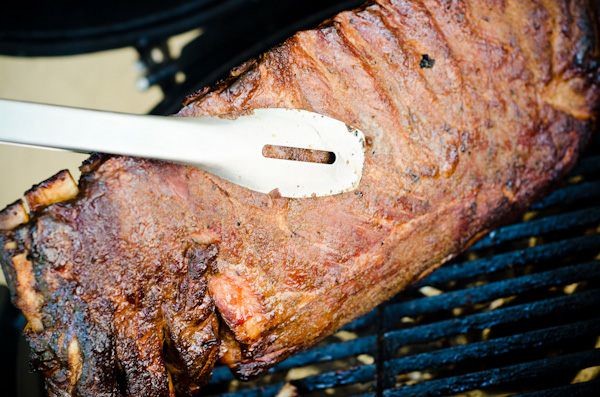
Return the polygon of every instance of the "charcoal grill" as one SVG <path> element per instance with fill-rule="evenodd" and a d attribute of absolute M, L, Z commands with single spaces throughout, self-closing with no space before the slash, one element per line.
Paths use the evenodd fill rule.
<path fill-rule="evenodd" d="M 340 396 L 515 395 L 531 397 L 600 395 L 600 137 L 597 133 L 584 157 L 557 189 L 532 207 L 519 221 L 491 232 L 462 255 L 407 290 L 350 324 L 312 349 L 295 355 L 273 368 L 264 376 L 250 382 L 235 381 L 227 368 L 217 367 L 202 394 L 244 397 L 281 395 L 291 387 L 301 395 L 315 396 L 324 395 Z M 144 84 L 161 86 L 165 96 L 151 113 L 168 114 L 177 110 L 184 95 L 222 78 L 229 69 L 267 49 L 298 29 L 308 27 L 341 10 L 360 5 L 362 1 L 325 0 L 321 1 L 197 1 L 189 3 L 181 19 L 181 2 L 174 2 L 169 12 L 158 18 L 154 8 L 139 14 L 128 8 L 131 18 L 120 21 L 119 30 L 106 29 L 99 21 L 93 31 L 81 31 L 70 25 L 70 34 L 57 32 L 48 40 L 11 33 L 0 34 L 0 52 L 25 55 L 68 54 L 122 46 L 135 46 L 145 67 Z M 41 380 L 26 369 L 27 346 L 19 335 L 23 320 L 7 301 L 7 292 L 4 287 L 0 292 L 1 381 L 6 395 L 41 396 Z M 205 33 L 187 44 L 179 58 L 170 57 L 165 39 L 170 35 L 201 26 Z M 157 50 L 163 52 L 163 61 L 156 63 L 150 54 Z M 185 81 L 176 81 L 178 72 L 186 75 Z"/>

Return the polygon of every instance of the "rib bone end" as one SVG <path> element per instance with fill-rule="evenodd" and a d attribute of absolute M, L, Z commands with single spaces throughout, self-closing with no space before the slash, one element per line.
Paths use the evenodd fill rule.
<path fill-rule="evenodd" d="M 68 170 L 62 170 L 51 178 L 33 187 L 25 193 L 25 198 L 29 207 L 32 212 L 38 211 L 52 204 L 69 200 L 76 197 L 79 192 L 78 186 Z"/>
<path fill-rule="evenodd" d="M 15 229 L 16 227 L 29 221 L 29 215 L 25 207 L 23 200 L 20 199 L 15 202 L 9 205 L 0 212 L 0 230 L 7 231 Z"/>

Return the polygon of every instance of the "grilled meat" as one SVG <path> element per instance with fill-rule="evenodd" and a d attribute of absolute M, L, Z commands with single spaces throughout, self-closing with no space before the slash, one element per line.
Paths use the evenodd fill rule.
<path fill-rule="evenodd" d="M 590 0 L 501 1 L 377 0 L 360 9 L 343 13 L 313 30 L 298 33 L 278 47 L 235 70 L 227 81 L 189 97 L 179 116 L 235 115 L 266 107 L 302 108 L 335 117 L 361 129 L 367 136 L 366 164 L 359 190 L 332 197 L 295 200 L 251 192 L 191 167 L 125 157 L 94 156 L 82 166 L 83 174 L 78 187 L 65 172 L 26 193 L 31 214 L 20 200 L 1 214 L 1 261 L 15 301 L 28 320 L 25 331 L 32 347 L 34 365 L 45 374 L 49 395 L 148 395 L 189 394 L 200 389 L 219 358 L 245 380 L 299 350 L 308 347 L 455 256 L 485 232 L 527 206 L 570 169 L 590 134 L 599 95 L 597 32 Z"/>

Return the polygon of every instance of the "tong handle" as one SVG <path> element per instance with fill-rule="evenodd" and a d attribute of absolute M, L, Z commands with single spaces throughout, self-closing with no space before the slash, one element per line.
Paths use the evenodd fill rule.
<path fill-rule="evenodd" d="M 98 152 L 196 164 L 212 164 L 228 142 L 220 137 L 224 128 L 231 128 L 231 121 L 219 124 L 218 119 L 204 122 L 201 128 L 184 118 L 138 115 L 82 109 L 0 99 L 0 141 L 16 144 L 87 153 Z M 191 135 L 203 141 L 203 147 L 191 148 L 187 143 Z"/>

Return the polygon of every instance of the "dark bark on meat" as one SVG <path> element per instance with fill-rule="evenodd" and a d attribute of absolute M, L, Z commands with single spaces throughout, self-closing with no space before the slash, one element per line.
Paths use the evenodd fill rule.
<path fill-rule="evenodd" d="M 357 191 L 332 197 L 292 200 L 251 192 L 191 167 L 123 157 L 97 156 L 85 164 L 77 199 L 48 206 L 26 224 L 0 234 L 0 258 L 16 304 L 28 318 L 27 335 L 33 348 L 35 365 L 45 374 L 50 395 L 161 395 L 193 393 L 203 385 L 219 357 L 241 378 L 253 376 L 295 352 L 317 342 L 461 252 L 486 231 L 525 208 L 571 168 L 590 135 L 599 96 L 597 25 L 588 0 L 473 0 L 458 2 L 427 0 L 380 0 L 354 11 L 344 12 L 315 30 L 301 32 L 217 86 L 189 98 L 179 116 L 235 115 L 266 107 L 303 108 L 334 117 L 363 130 L 369 142 L 363 178 Z M 9 217 L 6 226 L 22 223 Z"/>

